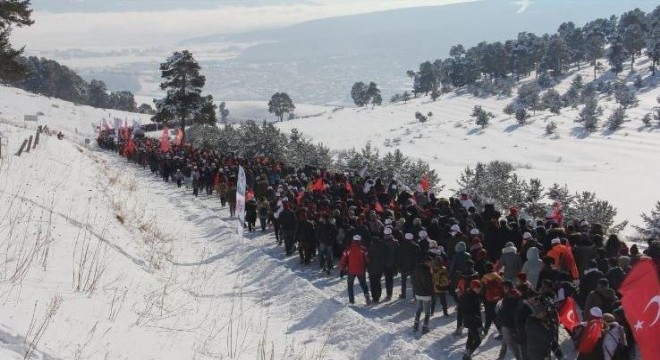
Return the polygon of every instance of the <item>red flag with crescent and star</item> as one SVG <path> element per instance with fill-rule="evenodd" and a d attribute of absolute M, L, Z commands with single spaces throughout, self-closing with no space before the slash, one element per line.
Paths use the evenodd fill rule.
<path fill-rule="evenodd" d="M 634 337 L 639 345 L 643 359 L 657 359 L 660 352 L 660 310 L 660 282 L 658 278 L 658 270 L 652 260 L 648 258 L 644 258 L 635 265 L 626 277 L 619 290 L 623 296 L 621 300 L 626 318 L 632 329 Z"/>
<path fill-rule="evenodd" d="M 559 319 L 562 325 L 571 333 L 575 327 L 581 323 L 577 316 L 578 313 L 574 299 L 572 297 L 568 297 L 559 312 Z"/>

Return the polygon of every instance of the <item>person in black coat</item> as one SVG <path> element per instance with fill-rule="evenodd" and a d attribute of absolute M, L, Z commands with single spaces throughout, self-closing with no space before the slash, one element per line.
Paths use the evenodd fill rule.
<path fill-rule="evenodd" d="M 257 203 L 255 199 L 250 199 L 245 205 L 245 220 L 248 226 L 248 231 L 253 233 L 256 229 L 257 211 Z"/>
<path fill-rule="evenodd" d="M 375 236 L 368 248 L 368 258 L 367 267 L 369 274 L 369 287 L 371 291 L 372 301 L 377 304 L 380 300 L 382 292 L 382 277 L 386 267 L 388 247 L 387 246 L 382 238 Z"/>
<path fill-rule="evenodd" d="M 393 237 L 391 228 L 386 228 L 384 231 L 384 236 L 383 241 L 386 251 L 384 265 L 384 271 L 386 291 L 386 301 L 390 301 L 393 294 L 393 279 L 398 271 L 397 267 L 397 263 L 399 248 L 399 242 Z"/>
<path fill-rule="evenodd" d="M 316 227 L 316 237 L 319 244 L 319 262 L 320 266 L 326 274 L 329 274 L 333 266 L 333 253 L 337 235 L 337 229 L 330 217 L 328 213 L 324 213 L 319 220 Z"/>
<path fill-rule="evenodd" d="M 525 324 L 525 332 L 527 345 L 526 348 L 526 359 L 535 360 L 549 359 L 552 349 L 553 336 L 551 322 L 548 315 L 543 307 L 534 307 L 531 316 L 527 317 Z"/>
<path fill-rule="evenodd" d="M 279 218 L 282 233 L 282 237 L 284 241 L 286 255 L 292 255 L 295 242 L 295 236 L 297 223 L 295 213 L 290 209 L 288 205 L 288 201 L 283 200 L 283 205 L 284 209 L 281 214 Z"/>
<path fill-rule="evenodd" d="M 471 359 L 473 354 L 482 342 L 481 333 L 481 328 L 483 327 L 481 315 L 481 282 L 478 280 L 472 280 L 470 283 L 469 288 L 460 299 L 459 304 L 460 310 L 463 315 L 463 322 L 468 331 L 468 336 L 466 344 L 466 352 L 462 359 L 466 360 Z"/>
<path fill-rule="evenodd" d="M 503 283 L 503 288 L 505 296 L 502 300 L 500 309 L 497 313 L 497 320 L 501 327 L 502 338 L 502 342 L 499 355 L 497 360 L 503 360 L 509 350 L 512 352 L 516 360 L 522 360 L 522 355 L 517 340 L 517 335 L 515 318 L 517 309 L 522 301 L 520 292 L 514 288 L 513 282 L 510 280 L 505 280 Z"/>
<path fill-rule="evenodd" d="M 598 284 L 598 280 L 605 277 L 605 276 L 602 272 L 598 270 L 596 261 L 592 260 L 588 264 L 583 276 L 580 281 L 580 283 L 577 300 L 579 305 L 583 307 L 585 303 L 587 297 L 591 291 L 595 290 Z"/>
<path fill-rule="evenodd" d="M 400 299 L 406 299 L 406 290 L 407 278 L 413 274 L 420 256 L 421 251 L 419 245 L 413 241 L 414 237 L 412 233 L 405 233 L 404 240 L 400 245 L 398 255 L 398 267 L 401 273 L 401 290 Z"/>
<path fill-rule="evenodd" d="M 612 257 L 608 259 L 609 265 L 609 270 L 606 274 L 606 278 L 608 279 L 610 286 L 613 290 L 618 292 L 618 290 L 624 279 L 626 274 L 622 267 L 619 266 L 619 262 L 617 258 Z"/>
<path fill-rule="evenodd" d="M 419 327 L 420 316 L 423 310 L 425 315 L 422 330 L 422 334 L 425 334 L 429 332 L 429 324 L 431 308 L 430 307 L 434 290 L 432 275 L 432 258 L 429 256 L 423 259 L 423 261 L 418 264 L 413 275 L 412 280 L 413 291 L 417 304 L 417 308 L 415 316 L 413 331 L 417 331 Z"/>
<path fill-rule="evenodd" d="M 296 240 L 298 244 L 298 250 L 301 264 L 307 265 L 310 264 L 316 246 L 315 227 L 313 223 L 307 219 L 307 215 L 304 211 L 299 214 L 299 219 L 296 231 Z"/>

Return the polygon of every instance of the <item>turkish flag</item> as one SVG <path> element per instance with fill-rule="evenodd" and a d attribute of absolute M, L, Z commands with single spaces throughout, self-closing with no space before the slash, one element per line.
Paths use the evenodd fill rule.
<path fill-rule="evenodd" d="M 310 188 L 313 191 L 324 191 L 325 189 L 325 185 L 322 179 L 320 178 L 313 182 Z"/>
<path fill-rule="evenodd" d="M 556 201 L 553 205 L 553 211 L 551 217 L 554 220 L 559 224 L 561 225 L 563 222 L 562 207 L 561 203 L 557 202 Z"/>
<path fill-rule="evenodd" d="M 632 269 L 626 277 L 619 290 L 623 296 L 621 300 L 626 318 L 632 328 L 635 339 L 639 345 L 643 359 L 657 359 L 660 352 L 660 310 L 660 282 L 658 278 L 658 270 L 652 260 L 648 258 L 642 258 Z"/>
<path fill-rule="evenodd" d="M 377 213 L 381 213 L 385 210 L 384 209 L 380 202 L 378 200 L 375 205 L 375 210 Z"/>
<path fill-rule="evenodd" d="M 577 316 L 578 312 L 575 301 L 572 297 L 568 297 L 565 301 L 562 307 L 559 312 L 559 320 L 564 327 L 571 333 L 575 327 L 581 323 Z"/>
<path fill-rule="evenodd" d="M 183 145 L 183 133 L 182 129 L 179 128 L 178 130 L 176 139 L 175 143 L 178 147 L 179 146 Z"/>
<path fill-rule="evenodd" d="M 352 194 L 353 192 L 352 187 L 349 181 L 346 181 L 345 184 L 345 188 L 348 193 Z"/>
<path fill-rule="evenodd" d="M 424 174 L 421 180 L 421 184 L 420 184 L 423 191 L 426 192 L 428 191 L 430 186 L 429 187 L 429 182 L 426 174 Z"/>
<path fill-rule="evenodd" d="M 169 152 L 170 148 L 169 137 L 168 131 L 170 130 L 166 127 L 164 127 L 162 132 L 160 144 L 160 151 L 163 152 Z"/>

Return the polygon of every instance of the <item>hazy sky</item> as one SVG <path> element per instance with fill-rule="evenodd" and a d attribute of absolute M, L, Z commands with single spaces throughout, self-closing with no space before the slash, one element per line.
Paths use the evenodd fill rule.
<path fill-rule="evenodd" d="M 168 45 L 182 40 L 199 36 L 223 33 L 233 33 L 265 28 L 283 26 L 313 19 L 407 7 L 451 4 L 474 0 L 215 0 L 32 0 L 35 23 L 32 27 L 14 30 L 13 42 L 18 46 L 26 45 L 33 50 L 64 48 L 84 48 L 96 46 L 102 47 Z"/>

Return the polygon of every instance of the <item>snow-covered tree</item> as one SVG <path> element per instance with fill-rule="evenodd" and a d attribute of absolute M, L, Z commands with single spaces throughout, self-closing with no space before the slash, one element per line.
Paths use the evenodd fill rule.
<path fill-rule="evenodd" d="M 292 114 L 296 107 L 295 106 L 292 100 L 287 93 L 283 92 L 280 92 L 273 94 L 268 104 L 268 111 L 279 117 L 280 122 L 282 122 L 285 114 Z"/>
<path fill-rule="evenodd" d="M 654 11 L 648 15 L 648 27 L 649 25 L 648 35 L 646 41 L 646 53 L 651 61 L 651 69 L 654 76 L 657 66 L 660 61 L 660 5 L 654 9 Z"/>
<path fill-rule="evenodd" d="M 518 91 L 518 103 L 523 107 L 535 111 L 539 106 L 541 101 L 540 98 L 540 92 L 541 90 L 538 84 L 533 82 L 521 86 Z"/>
<path fill-rule="evenodd" d="M 221 102 L 219 105 L 218 110 L 220 116 L 220 120 L 222 124 L 226 124 L 228 123 L 228 119 L 230 112 L 225 102 Z"/>
<path fill-rule="evenodd" d="M 483 128 L 485 128 L 488 124 L 490 119 L 496 117 L 490 112 L 488 112 L 483 109 L 480 105 L 475 105 L 472 112 L 471 117 L 475 118 L 475 123 Z"/>
<path fill-rule="evenodd" d="M 542 96 L 541 101 L 543 108 L 547 109 L 551 112 L 555 114 L 560 114 L 563 103 L 561 96 L 555 89 L 550 89 Z"/>
<path fill-rule="evenodd" d="M 15 50 L 11 44 L 9 38 L 13 27 L 31 26 L 34 22 L 31 18 L 32 12 L 31 5 L 29 0 L 6 0 L 0 2 L 0 83 L 7 83 L 12 82 L 21 78 L 26 74 L 27 68 L 18 61 L 20 56 L 23 52 L 23 49 Z"/>
<path fill-rule="evenodd" d="M 368 94 L 367 93 L 368 87 L 365 83 L 360 81 L 355 83 L 354 84 L 351 90 L 351 97 L 355 105 L 361 107 L 366 106 L 369 102 Z"/>
<path fill-rule="evenodd" d="M 545 190 L 538 178 L 533 178 L 528 181 L 530 182 L 524 184 L 523 189 L 525 195 L 522 210 L 529 215 L 536 219 L 544 219 L 548 210 L 547 205 L 542 202 L 545 196 Z"/>
<path fill-rule="evenodd" d="M 602 225 L 606 229 L 612 226 L 617 212 L 616 208 L 607 201 L 597 199 L 595 193 L 587 191 L 584 191 L 575 195 L 572 205 L 565 212 L 565 217 L 580 220 L 586 220 L 591 223 L 597 223 Z"/>
<path fill-rule="evenodd" d="M 598 101 L 596 97 L 592 97 L 586 100 L 585 106 L 579 114 L 579 118 L 575 122 L 582 123 L 586 130 L 591 131 L 589 132 L 596 130 L 598 126 L 598 122 L 603 111 L 601 107 L 598 105 Z"/>
<path fill-rule="evenodd" d="M 625 108 L 623 107 L 617 107 L 619 108 L 615 109 L 608 119 L 607 124 L 608 129 L 612 131 L 618 130 L 623 124 L 626 120 L 627 116 L 625 112 Z"/>
<path fill-rule="evenodd" d="M 619 18 L 618 31 L 621 39 L 621 43 L 627 54 L 632 57 L 631 66 L 631 71 L 634 71 L 634 64 L 636 55 L 641 54 L 641 51 L 645 46 L 646 35 L 648 30 L 647 22 L 645 13 L 639 9 L 636 9 L 625 13 Z"/>
<path fill-rule="evenodd" d="M 594 69 L 594 80 L 596 79 L 597 73 L 597 68 L 598 60 L 604 56 L 605 52 L 606 37 L 603 26 L 607 20 L 600 19 L 588 23 L 583 27 L 584 48 L 586 59 Z"/>
<path fill-rule="evenodd" d="M 201 67 L 188 50 L 180 52 L 176 52 L 160 65 L 161 76 L 164 80 L 160 85 L 161 89 L 166 91 L 166 95 L 163 99 L 155 101 L 157 112 L 153 119 L 155 121 L 163 121 L 175 119 L 180 121 L 180 127 L 185 137 L 185 130 L 186 122 L 190 119 L 197 118 L 199 113 L 203 111 L 208 99 L 202 96 L 201 93 L 206 81 L 205 77 L 201 73 Z"/>
<path fill-rule="evenodd" d="M 551 135 L 555 133 L 557 128 L 557 126 L 555 122 L 553 121 L 551 121 L 546 125 L 545 130 L 546 135 Z"/>
<path fill-rule="evenodd" d="M 634 226 L 640 234 L 642 236 L 646 239 L 660 239 L 660 201 L 657 201 L 655 207 L 649 214 L 643 213 L 641 216 L 645 226 Z"/>
<path fill-rule="evenodd" d="M 620 36 L 615 36 L 611 41 L 610 46 L 608 50 L 606 55 L 609 63 L 611 67 L 611 71 L 617 74 L 623 71 L 623 62 L 627 59 L 629 55 L 626 49 L 623 44 L 623 41 Z"/>
<path fill-rule="evenodd" d="M 526 109 L 522 107 L 521 107 L 517 109 L 515 113 L 515 117 L 518 123 L 518 124 L 522 125 L 526 124 L 527 119 L 531 116 L 528 114 Z"/>
<path fill-rule="evenodd" d="M 366 93 L 369 100 L 369 103 L 373 106 L 381 105 L 382 103 L 382 99 L 381 92 L 376 83 L 372 82 L 370 82 Z"/>
<path fill-rule="evenodd" d="M 642 123 L 643 123 L 645 127 L 649 127 L 652 125 L 652 121 L 653 117 L 651 113 L 648 113 L 644 115 L 642 119 Z"/>
<path fill-rule="evenodd" d="M 617 104 L 618 102 L 623 108 L 635 107 L 639 101 L 636 96 L 635 91 L 623 83 L 616 83 L 614 93 Z"/>

